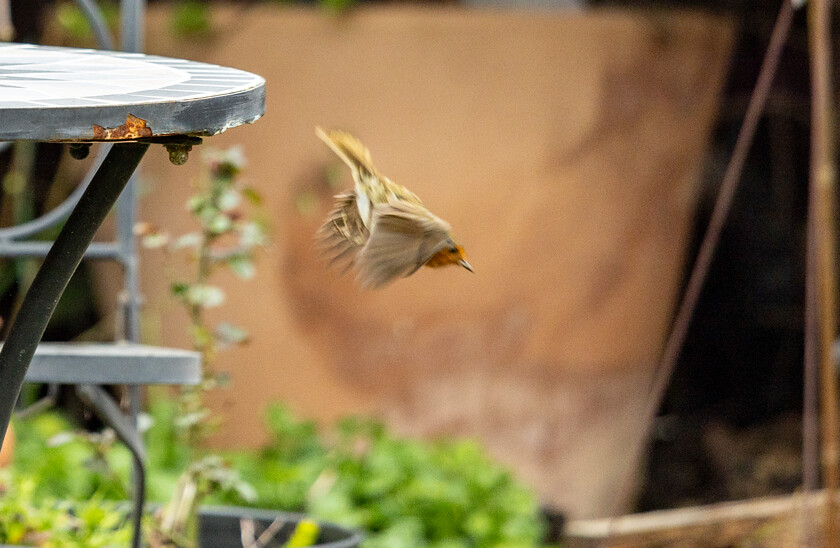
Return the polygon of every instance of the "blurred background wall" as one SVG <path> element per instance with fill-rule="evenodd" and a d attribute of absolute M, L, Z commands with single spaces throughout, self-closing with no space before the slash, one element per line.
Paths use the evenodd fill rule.
<path fill-rule="evenodd" d="M 210 139 L 206 147 L 241 145 L 248 160 L 247 179 L 263 193 L 275 240 L 251 283 L 231 285 L 223 316 L 248 328 L 252 344 L 224 355 L 218 367 L 230 374 L 230 387 L 215 393 L 213 406 L 226 417 L 217 444 L 254 446 L 262 440 L 261 414 L 268 402 L 281 399 L 300 412 L 326 421 L 349 412 L 374 412 L 408 435 L 475 435 L 542 493 L 543 499 L 577 516 L 604 514 L 615 508 L 618 481 L 627 473 L 629 449 L 642 443 L 639 414 L 672 314 L 689 245 L 704 156 L 731 47 L 731 27 L 725 20 L 686 13 L 600 11 L 590 14 L 509 13 L 421 7 L 363 7 L 339 16 L 304 8 L 214 6 L 212 33 L 199 40 L 173 37 L 164 11 L 152 6 L 147 51 L 239 67 L 267 77 L 267 115 L 256 124 Z M 348 173 L 314 135 L 314 125 L 347 129 L 366 141 L 380 170 L 418 193 L 433 211 L 451 223 L 477 271 L 472 275 L 462 270 L 422 271 L 379 292 L 364 292 L 319 260 L 311 237 L 331 205 L 331 195 L 352 184 Z M 142 219 L 177 232 L 188 228 L 182 211 L 199 161 L 174 169 L 157 149 L 145 163 Z M 148 338 L 163 344 L 186 344 L 176 307 L 170 302 L 161 254 L 148 253 L 143 260 Z"/>

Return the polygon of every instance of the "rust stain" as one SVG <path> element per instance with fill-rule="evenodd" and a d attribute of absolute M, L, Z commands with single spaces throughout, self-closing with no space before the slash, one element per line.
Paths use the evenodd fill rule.
<path fill-rule="evenodd" d="M 152 129 L 147 125 L 147 121 L 128 113 L 125 124 L 112 128 L 106 128 L 97 124 L 93 124 L 94 139 L 101 140 L 128 140 L 146 137 L 152 137 Z"/>

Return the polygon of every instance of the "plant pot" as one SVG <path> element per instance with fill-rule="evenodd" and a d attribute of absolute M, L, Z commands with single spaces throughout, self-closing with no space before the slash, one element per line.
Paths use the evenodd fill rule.
<path fill-rule="evenodd" d="M 250 518 L 254 521 L 255 533 L 257 537 L 278 518 L 284 523 L 273 539 L 265 544 L 265 548 L 280 547 L 286 542 L 300 520 L 306 517 L 302 515 L 261 509 L 227 506 L 210 507 L 201 507 L 199 515 L 199 547 L 204 548 L 237 548 L 242 547 L 241 520 Z M 320 530 L 317 543 L 312 546 L 320 548 L 351 548 L 359 546 L 363 536 L 359 533 L 333 524 L 319 522 Z"/>
<path fill-rule="evenodd" d="M 202 506 L 199 512 L 199 548 L 241 548 L 243 544 L 241 530 L 242 519 L 251 519 L 254 523 L 255 537 L 259 537 L 274 521 L 279 519 L 282 525 L 272 538 L 259 546 L 266 548 L 279 548 L 287 541 L 298 523 L 307 516 L 299 514 L 262 509 L 231 506 Z M 354 548 L 359 546 L 363 537 L 360 533 L 334 524 L 318 522 L 319 530 L 317 541 L 312 548 Z M 26 545 L 14 545 L 0 544 L 0 548 L 20 548 Z"/>

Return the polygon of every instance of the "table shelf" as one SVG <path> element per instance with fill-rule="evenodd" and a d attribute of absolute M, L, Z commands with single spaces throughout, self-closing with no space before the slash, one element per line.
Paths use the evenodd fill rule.
<path fill-rule="evenodd" d="M 126 385 L 196 385 L 202 380 L 201 356 L 198 352 L 130 343 L 41 343 L 37 348 L 24 382 L 65 384 Z"/>

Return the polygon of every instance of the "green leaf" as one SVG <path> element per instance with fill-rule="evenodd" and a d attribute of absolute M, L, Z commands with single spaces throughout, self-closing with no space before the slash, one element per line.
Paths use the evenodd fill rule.
<path fill-rule="evenodd" d="M 245 254 L 237 254 L 227 259 L 226 263 L 233 272 L 240 278 L 244 280 L 252 279 L 254 277 L 256 269 L 251 257 Z"/>
<path fill-rule="evenodd" d="M 232 210 L 239 206 L 241 202 L 241 195 L 235 188 L 227 188 L 218 196 L 217 205 L 220 210 L 224 212 L 227 212 Z"/>
<path fill-rule="evenodd" d="M 65 3 L 59 4 L 56 15 L 60 26 L 70 37 L 76 40 L 86 39 L 92 36 L 89 23 L 79 8 L 73 3 Z"/>
<path fill-rule="evenodd" d="M 189 284 L 181 282 L 175 282 L 170 285 L 170 290 L 173 296 L 179 299 L 186 299 L 188 289 L 191 288 Z"/>
<path fill-rule="evenodd" d="M 204 209 L 206 205 L 207 201 L 206 196 L 202 194 L 196 194 L 189 197 L 185 205 L 186 209 L 191 213 L 195 214 Z"/>
<path fill-rule="evenodd" d="M 184 295 L 186 302 L 192 305 L 200 306 L 206 308 L 210 308 L 217 307 L 224 303 L 225 299 L 225 292 L 219 287 L 207 284 L 194 284 L 187 287 Z"/>
<path fill-rule="evenodd" d="M 66 432 L 61 432 L 53 436 L 46 440 L 46 447 L 59 447 L 63 445 L 67 444 L 75 440 L 75 434 L 69 431 L 64 431 Z"/>
<path fill-rule="evenodd" d="M 247 249 L 249 249 L 266 245 L 267 241 L 267 237 L 264 229 L 260 224 L 252 221 L 243 223 L 240 226 L 240 231 L 239 235 L 240 245 Z"/>
<path fill-rule="evenodd" d="M 210 218 L 206 226 L 209 231 L 215 234 L 221 234 L 227 231 L 232 227 L 233 223 L 232 219 L 226 213 L 217 213 Z"/>
<path fill-rule="evenodd" d="M 154 232 L 146 235 L 141 238 L 141 245 L 147 249 L 158 249 L 167 245 L 169 241 L 169 235 L 163 232 Z"/>
<path fill-rule="evenodd" d="M 209 9 L 204 3 L 197 0 L 185 0 L 179 2 L 173 9 L 171 23 L 172 31 L 177 35 L 183 37 L 199 37 L 208 35 L 211 29 L 211 25 Z"/>
<path fill-rule="evenodd" d="M 194 344 L 197 348 L 204 348 L 212 344 L 214 338 L 210 330 L 203 326 L 197 325 L 193 325 L 190 329 L 190 333 L 192 336 Z"/>
<path fill-rule="evenodd" d="M 186 429 L 201 423 L 206 419 L 209 414 L 209 410 L 203 408 L 202 410 L 182 415 L 177 417 L 174 422 L 175 426 L 180 429 Z"/>
<path fill-rule="evenodd" d="M 258 206 L 262 205 L 263 201 L 262 195 L 258 191 L 252 187 L 244 187 L 242 190 L 242 195 L 247 201 L 253 205 Z"/>
<path fill-rule="evenodd" d="M 236 482 L 233 488 L 236 492 L 239 497 L 243 500 L 249 503 L 254 503 L 257 499 L 258 495 L 257 491 L 254 486 L 247 482 L 241 480 Z"/>

